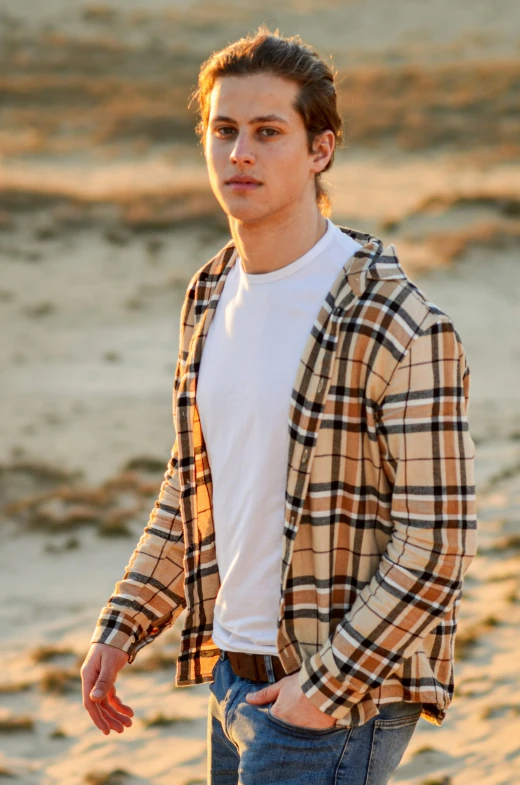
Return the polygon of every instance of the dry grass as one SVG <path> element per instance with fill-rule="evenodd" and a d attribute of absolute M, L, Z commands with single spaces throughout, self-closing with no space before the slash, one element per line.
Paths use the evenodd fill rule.
<path fill-rule="evenodd" d="M 41 678 L 39 684 L 41 691 L 45 693 L 61 695 L 67 694 L 76 691 L 81 685 L 81 676 L 77 671 L 72 669 L 52 668 L 47 671 Z"/>
<path fill-rule="evenodd" d="M 435 752 L 440 752 L 436 748 L 429 745 L 426 745 L 419 748 L 415 751 L 414 756 Z"/>
<path fill-rule="evenodd" d="M 448 776 L 444 776 L 444 777 L 425 780 L 420 783 L 420 785 L 452 785 L 452 779 Z"/>
<path fill-rule="evenodd" d="M 163 230 L 170 230 L 177 226 L 198 225 L 201 221 L 210 222 L 216 226 L 226 228 L 225 220 L 219 207 L 208 187 L 205 183 L 189 187 L 185 184 L 178 194 L 159 194 L 151 198 L 136 199 L 122 208 L 121 215 L 121 225 L 135 233 Z"/>
<path fill-rule="evenodd" d="M 469 659 L 473 651 L 478 644 L 480 636 L 480 632 L 473 628 L 465 633 L 460 633 L 456 635 L 454 657 L 455 661 L 461 661 Z"/>
<path fill-rule="evenodd" d="M 122 769 L 115 769 L 108 773 L 96 772 L 91 772 L 86 774 L 84 779 L 85 785 L 123 785 L 125 778 L 131 775 L 126 770 Z"/>
<path fill-rule="evenodd" d="M 162 479 L 166 466 L 164 460 L 155 458 L 151 456 L 142 455 L 144 456 L 136 456 L 128 461 L 123 468 L 123 471 L 136 471 L 153 474 L 160 475 Z"/>
<path fill-rule="evenodd" d="M 441 233 L 436 232 L 425 236 L 424 241 L 431 251 L 433 256 L 439 263 L 450 264 L 460 258 L 473 247 L 481 248 L 483 247 L 496 249 L 505 247 L 512 243 L 517 244 L 520 239 L 520 222 L 511 223 L 499 220 L 489 220 L 479 222 L 453 232 L 445 231 Z"/>
<path fill-rule="evenodd" d="M 516 218 L 520 216 L 520 199 L 509 194 L 503 195 L 482 191 L 477 191 L 470 194 L 462 194 L 454 192 L 428 197 L 421 201 L 407 217 L 432 211 L 445 213 L 449 210 L 472 207 L 492 209 L 506 218 Z"/>
<path fill-rule="evenodd" d="M 47 663 L 59 658 L 66 656 L 74 656 L 74 651 L 69 648 L 62 648 L 50 645 L 43 645 L 38 647 L 31 652 L 31 658 L 36 663 Z"/>
<path fill-rule="evenodd" d="M 125 309 L 132 310 L 141 310 L 145 307 L 146 303 L 143 299 L 138 296 L 133 296 L 126 299 L 124 303 Z"/>
<path fill-rule="evenodd" d="M 143 723 L 146 728 L 157 727 L 168 727 L 179 724 L 190 723 L 194 721 L 193 718 L 178 716 L 167 716 L 160 712 L 151 717 L 143 719 Z"/>
<path fill-rule="evenodd" d="M 511 714 L 514 716 L 520 716 L 520 704 L 495 704 L 488 707 L 480 714 L 480 719 L 485 720 L 502 717 L 506 714 Z"/>
<path fill-rule="evenodd" d="M 42 497 L 52 489 L 53 491 L 68 483 L 74 482 L 79 476 L 75 473 L 67 472 L 57 467 L 37 462 L 17 461 L 10 464 L 0 464 L 0 511 L 7 515 L 16 502 L 35 495 Z"/>
<path fill-rule="evenodd" d="M 147 518 L 158 495 L 165 467 L 161 466 L 162 472 L 156 476 L 149 459 L 147 464 L 138 457 L 135 470 L 124 469 L 97 487 L 84 487 L 71 475 L 57 475 L 58 479 L 68 478 L 68 483 L 53 485 L 45 476 L 28 484 L 25 472 L 4 467 L 4 477 L 0 471 L 0 485 L 8 486 L 8 480 L 14 475 L 18 477 L 19 487 L 15 487 L 15 493 L 10 487 L 11 499 L 2 510 L 3 516 L 27 529 L 54 534 L 68 532 L 83 526 L 94 526 L 100 535 L 106 537 L 128 536 L 132 533 L 128 524 L 133 521 L 140 521 Z M 78 547 L 80 541 L 70 539 L 58 551 Z M 26 486 L 26 496 L 22 491 Z M 49 472 L 53 481 L 55 476 Z M 154 469 L 158 464 L 153 464 Z"/>
<path fill-rule="evenodd" d="M 0 695 L 16 694 L 22 692 L 29 690 L 33 685 L 31 682 L 18 682 L 16 683 L 6 683 L 0 684 Z"/>
<path fill-rule="evenodd" d="M 57 727 L 49 734 L 49 738 L 52 739 L 62 739 L 67 738 L 67 735 L 61 728 Z"/>
<path fill-rule="evenodd" d="M 44 547 L 45 552 L 53 555 L 62 553 L 79 548 L 81 544 L 79 539 L 74 536 L 69 537 L 60 545 L 53 543 L 47 543 Z"/>
<path fill-rule="evenodd" d="M 0 189 L 0 207 L 13 219 L 16 213 L 44 209 L 49 210 L 53 236 L 64 237 L 75 234 L 81 225 L 90 228 L 100 225 L 109 243 L 125 245 L 133 235 L 161 231 L 171 231 L 178 227 L 209 228 L 213 231 L 226 232 L 227 222 L 204 177 L 204 170 L 199 167 L 181 181 L 176 174 L 166 186 L 161 180 L 155 184 L 147 179 L 146 184 L 128 186 L 124 173 L 121 179 L 115 172 L 110 179 L 104 179 L 99 188 L 87 188 L 75 178 L 57 176 L 46 182 L 33 178 L 30 171 L 11 177 L 6 169 L 2 174 L 3 185 Z M 3 250 L 13 258 L 34 261 L 42 259 L 42 254 L 37 251 L 28 251 L 5 245 Z M 56 216 L 72 207 L 77 215 L 74 222 Z M 34 318 L 45 315 L 51 310 L 41 307 L 46 313 L 27 313 Z"/>
<path fill-rule="evenodd" d="M 135 506 L 133 510 L 126 510 L 116 511 L 104 517 L 98 527 L 98 533 L 104 537 L 125 537 L 133 534 L 127 524 L 129 517 L 136 517 L 141 509 Z"/>
<path fill-rule="evenodd" d="M 18 716 L 13 715 L 8 717 L 0 717 L 0 734 L 9 734 L 23 732 L 34 731 L 34 719 L 27 715 L 23 716 L 22 715 Z"/>
<path fill-rule="evenodd" d="M 83 18 L 87 21 L 93 21 L 97 22 L 102 21 L 104 22 L 109 21 L 113 21 L 116 17 L 116 11 L 108 6 L 101 4 L 87 4 L 83 10 Z"/>
<path fill-rule="evenodd" d="M 177 25 L 161 30 L 161 44 L 152 38 L 139 47 L 124 43 L 125 34 L 113 35 L 123 23 L 122 18 L 101 6 L 86 17 L 92 25 L 104 24 L 107 34 L 85 38 L 53 33 L 33 33 L 30 42 L 33 57 L 27 57 L 27 43 L 14 35 L 0 55 L 0 88 L 3 98 L 0 156 L 49 155 L 56 159 L 81 153 L 89 158 L 94 150 L 112 160 L 149 157 L 157 148 L 174 169 L 176 175 L 155 184 L 145 177 L 129 186 L 115 174 L 88 189 L 82 178 L 53 177 L 44 182 L 28 174 L 23 179 L 10 178 L 6 170 L 0 196 L 0 214 L 6 227 L 12 224 L 15 212 L 47 208 L 51 218 L 36 229 L 40 240 L 101 221 L 109 241 L 124 246 L 132 232 L 168 230 L 179 224 L 213 222 L 216 227 L 227 229 L 227 223 L 206 181 L 200 147 L 194 133 L 195 109 L 187 107 L 201 61 L 194 44 L 176 38 Z M 431 149 L 445 150 L 493 162 L 516 161 L 520 152 L 520 88 L 517 61 L 513 58 L 486 62 L 461 61 L 442 64 L 361 65 L 339 73 L 340 110 L 345 119 L 347 144 L 358 149 L 389 146 L 405 151 Z M 208 24 L 209 6 L 204 8 L 204 20 L 197 19 L 194 11 L 183 10 L 183 30 L 195 29 Z M 191 177 L 182 177 L 176 162 L 194 162 Z M 227 38 L 230 29 L 219 19 L 214 32 Z M 460 238 L 453 252 L 465 241 Z"/>
<path fill-rule="evenodd" d="M 24 58 L 24 42 L 13 36 L 0 59 L 0 89 L 4 97 L 4 119 L 0 150 L 8 149 L 11 154 L 21 151 L 64 153 L 118 143 L 170 143 L 187 140 L 195 147 L 194 110 L 187 107 L 201 61 L 200 54 L 170 33 L 167 46 L 157 46 L 151 38 L 143 48 L 125 44 L 123 35 L 114 35 L 114 18 L 108 11 L 88 19 L 105 22 L 106 33 L 84 38 L 54 33 L 35 34 L 31 42 L 34 58 Z M 387 139 L 405 151 L 450 145 L 456 149 L 487 149 L 516 143 L 520 135 L 518 66 L 515 58 L 482 62 L 463 60 L 442 64 L 364 65 L 340 71 L 340 111 L 347 120 L 347 138 L 358 146 L 374 146 Z M 203 20 L 183 12 L 183 29 L 207 27 L 211 8 L 206 7 Z M 211 29 L 225 35 L 221 13 Z M 65 125 L 71 131 L 66 135 L 59 132 Z M 53 111 L 41 112 L 42 105 Z"/>
<path fill-rule="evenodd" d="M 497 617 L 493 615 L 489 615 L 483 619 L 481 623 L 484 628 L 491 628 L 499 625 L 500 621 Z"/>
<path fill-rule="evenodd" d="M 147 657 L 140 660 L 132 664 L 132 673 L 147 673 L 162 670 L 172 670 L 178 656 L 178 652 L 169 652 L 159 651 L 153 653 Z"/>
<path fill-rule="evenodd" d="M 464 632 L 457 632 L 455 640 L 455 651 L 454 655 L 455 661 L 463 661 L 469 658 L 483 636 L 491 629 L 499 625 L 501 621 L 493 615 L 486 617 L 472 626 L 467 628 Z"/>
<path fill-rule="evenodd" d="M 63 504 L 63 499 L 58 499 L 54 498 L 49 500 L 48 504 L 43 504 L 36 506 L 33 510 L 30 521 L 31 528 L 45 531 L 64 532 L 82 525 L 102 525 L 102 510 L 96 508 L 92 506 L 77 504 Z"/>
<path fill-rule="evenodd" d="M 489 554 L 502 553 L 507 550 L 520 550 L 520 535 L 513 534 L 498 539 L 493 545 L 481 550 L 484 553 Z"/>
<path fill-rule="evenodd" d="M 54 313 L 56 310 L 56 306 L 52 302 L 46 301 L 36 303 L 32 304 L 23 308 L 23 312 L 32 319 L 36 319 L 47 316 Z"/>
<path fill-rule="evenodd" d="M 118 494 L 133 494 L 137 497 L 148 497 L 152 494 L 156 494 L 162 481 L 166 466 L 164 465 L 161 474 L 156 478 L 151 481 L 147 470 L 141 470 L 137 469 L 131 470 L 124 469 L 105 482 L 102 487 L 111 499 L 117 498 Z"/>
<path fill-rule="evenodd" d="M 517 63 L 513 59 L 493 62 L 465 62 L 428 66 L 418 63 L 392 67 L 378 65 L 358 68 L 344 75 L 339 108 L 352 119 L 348 126 L 348 136 L 356 145 L 377 144 L 383 139 L 390 140 L 406 151 L 435 147 L 476 148 L 508 143 L 516 144 L 520 133 L 520 120 L 516 114 L 520 99 Z M 492 117 L 496 111 L 501 117 Z"/>

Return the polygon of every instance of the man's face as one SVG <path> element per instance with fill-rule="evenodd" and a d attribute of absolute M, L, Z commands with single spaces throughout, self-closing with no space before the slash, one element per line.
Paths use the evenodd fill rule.
<path fill-rule="evenodd" d="M 244 76 L 228 76 L 217 79 L 211 93 L 209 119 L 205 140 L 205 153 L 212 190 L 227 215 L 243 223 L 256 223 L 277 214 L 289 213 L 301 199 L 311 194 L 315 200 L 314 174 L 324 167 L 323 161 L 316 163 L 316 155 L 309 153 L 307 135 L 303 119 L 293 107 L 300 87 L 295 83 L 270 74 L 257 74 Z"/>

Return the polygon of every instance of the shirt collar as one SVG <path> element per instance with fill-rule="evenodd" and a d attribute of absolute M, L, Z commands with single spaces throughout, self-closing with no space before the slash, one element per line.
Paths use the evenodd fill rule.
<path fill-rule="evenodd" d="M 338 276 L 330 292 L 336 308 L 341 308 L 350 304 L 352 300 L 362 295 L 366 288 L 369 280 L 403 279 L 407 277 L 399 261 L 394 244 L 384 247 L 381 239 L 374 235 L 368 234 L 349 227 L 338 226 L 338 228 L 362 246 L 345 263 L 343 268 L 344 276 Z M 215 265 L 210 271 L 211 278 L 216 282 L 211 298 L 212 301 L 218 300 L 223 289 L 227 275 L 237 260 L 238 253 L 232 238 L 222 249 L 215 260 Z"/>

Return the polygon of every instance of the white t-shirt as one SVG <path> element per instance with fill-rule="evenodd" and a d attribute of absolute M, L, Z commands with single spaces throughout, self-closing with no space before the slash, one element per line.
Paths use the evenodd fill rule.
<path fill-rule="evenodd" d="M 277 622 L 281 589 L 281 564 L 289 442 L 288 425 L 291 395 L 300 359 L 314 322 L 326 296 L 345 263 L 361 246 L 329 221 L 326 232 L 313 248 L 291 264 L 269 273 L 246 274 L 239 256 L 229 273 L 206 338 L 198 380 L 196 397 L 213 481 L 213 506 L 217 559 L 221 582 L 214 613 L 213 640 L 220 649 L 276 655 Z"/>

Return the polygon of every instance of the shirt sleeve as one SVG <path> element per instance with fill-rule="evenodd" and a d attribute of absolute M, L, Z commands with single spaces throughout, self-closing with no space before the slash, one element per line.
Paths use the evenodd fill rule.
<path fill-rule="evenodd" d="M 185 606 L 184 587 L 184 545 L 182 521 L 179 506 L 179 490 L 177 460 L 177 440 L 175 440 L 158 498 L 155 503 L 148 522 L 127 566 L 122 580 L 118 582 L 106 606 L 101 609 L 91 643 L 101 642 L 121 649 L 129 654 L 129 662 L 133 661 L 138 650 L 151 641 L 172 622 Z"/>
<path fill-rule="evenodd" d="M 367 691 L 376 689 L 408 658 L 413 654 L 450 608 L 461 590 L 463 576 L 476 553 L 477 533 L 474 467 L 475 445 L 470 435 L 467 415 L 469 403 L 469 369 L 461 343 L 451 321 L 446 316 L 415 337 L 393 372 L 386 390 L 376 407 L 377 430 L 382 467 L 390 483 L 392 533 L 373 577 L 360 591 L 354 603 L 319 652 L 305 661 L 299 673 L 299 682 L 306 696 L 323 712 L 341 717 L 361 700 Z"/>
<path fill-rule="evenodd" d="M 165 629 L 170 626 L 186 605 L 184 590 L 184 533 L 180 508 L 180 490 L 178 466 L 177 437 L 174 442 L 159 493 L 146 526 L 126 568 L 122 580 L 118 582 L 106 605 L 101 609 L 91 641 L 104 643 L 121 649 L 129 654 L 129 663 L 134 660 L 137 652 Z M 175 421 L 176 397 L 188 353 L 185 343 L 193 326 L 191 320 L 195 277 L 188 288 L 181 313 L 179 351 L 174 380 L 172 400 L 173 417 Z"/>

